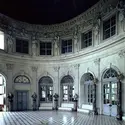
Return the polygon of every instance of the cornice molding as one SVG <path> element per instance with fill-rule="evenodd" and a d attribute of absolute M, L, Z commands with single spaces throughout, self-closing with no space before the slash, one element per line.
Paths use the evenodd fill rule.
<path fill-rule="evenodd" d="M 109 14 L 114 8 L 115 10 L 116 6 L 115 4 L 118 3 L 111 0 L 100 0 L 99 2 L 90 8 L 85 12 L 74 18 L 65 22 L 59 24 L 49 25 L 40 25 L 30 24 L 15 20 L 2 14 L 0 14 L 0 20 L 1 28 L 7 32 L 8 32 L 14 35 L 22 37 L 26 37 L 28 38 L 33 35 L 34 32 L 36 34 L 36 38 L 42 37 L 43 38 L 54 38 L 55 34 L 57 31 L 59 36 L 64 36 L 73 34 L 76 26 L 78 27 L 78 32 L 81 32 L 82 29 L 90 25 L 93 25 L 93 23 L 95 19 L 95 18 L 99 13 L 101 16 L 105 16 L 108 12 Z M 118 0 L 114 0 L 116 1 Z"/>

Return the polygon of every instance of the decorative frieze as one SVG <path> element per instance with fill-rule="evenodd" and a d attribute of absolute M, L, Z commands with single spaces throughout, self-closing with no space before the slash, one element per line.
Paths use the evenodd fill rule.
<path fill-rule="evenodd" d="M 96 15 L 96 13 L 101 12 L 101 13 L 103 16 L 105 15 L 114 9 L 116 5 L 114 4 L 117 2 L 113 2 L 115 1 L 109 3 L 108 4 L 109 0 L 101 0 L 94 6 L 90 9 L 78 16 L 70 20 L 63 23 L 52 25 L 33 25 L 26 23 L 14 20 L 13 19 L 8 17 L 1 14 L 0 15 L 0 23 L 4 30 L 11 31 L 15 34 L 20 36 L 23 37 L 29 37 L 29 34 L 31 37 L 32 32 L 37 33 L 38 36 L 43 38 L 52 38 L 54 37 L 54 33 L 52 32 L 59 32 L 59 34 L 60 36 L 72 34 L 75 31 L 71 29 L 75 28 L 73 27 L 78 27 L 78 30 L 83 29 L 83 28 L 92 24 L 94 19 L 94 15 Z M 106 6 L 109 4 L 109 7 Z"/>

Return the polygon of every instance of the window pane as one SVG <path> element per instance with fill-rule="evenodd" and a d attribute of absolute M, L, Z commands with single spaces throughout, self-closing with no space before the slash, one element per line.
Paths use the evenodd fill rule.
<path fill-rule="evenodd" d="M 106 39 L 112 36 L 116 33 L 116 16 L 114 16 L 112 17 L 106 21 L 103 22 L 103 39 Z"/>
<path fill-rule="evenodd" d="M 3 106 L 4 102 L 4 95 L 0 95 L 0 104 L 2 104 Z"/>
<path fill-rule="evenodd" d="M 0 86 L 0 94 L 4 94 L 4 86 Z"/>
<path fill-rule="evenodd" d="M 0 31 L 0 49 L 4 50 L 4 33 Z"/>
<path fill-rule="evenodd" d="M 26 40 L 20 39 L 16 39 L 16 52 L 28 54 L 29 52 L 29 42 Z"/>
<path fill-rule="evenodd" d="M 88 31 L 90 32 L 84 33 L 82 35 L 82 39 L 81 48 L 85 48 L 91 46 L 92 44 L 92 31 Z"/>
<path fill-rule="evenodd" d="M 41 42 L 40 45 L 40 55 L 51 55 L 52 48 L 52 44 L 53 43 L 49 42 L 44 43 L 46 42 Z"/>
<path fill-rule="evenodd" d="M 62 53 L 65 53 L 72 52 L 72 40 L 71 39 L 69 40 L 62 40 L 62 48 L 61 46 Z"/>
<path fill-rule="evenodd" d="M 0 77 L 0 85 L 4 84 L 3 83 L 3 79 L 1 75 Z"/>

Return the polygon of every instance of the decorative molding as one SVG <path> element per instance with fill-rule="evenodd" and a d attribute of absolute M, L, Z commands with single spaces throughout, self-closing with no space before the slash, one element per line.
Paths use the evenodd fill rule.
<path fill-rule="evenodd" d="M 94 60 L 95 65 L 99 65 L 100 63 L 100 58 L 98 58 Z"/>
<path fill-rule="evenodd" d="M 11 64 L 7 63 L 6 66 L 7 70 L 12 70 L 14 68 L 14 64 Z"/>
<path fill-rule="evenodd" d="M 100 14 L 104 16 L 105 15 L 110 12 L 114 9 L 116 8 L 115 2 L 116 4 L 116 2 L 108 0 L 100 0 L 100 1 L 85 12 L 74 18 L 70 20 L 59 24 L 49 25 L 40 25 L 30 24 L 19 21 L 17 21 L 13 19 L 2 14 L 0 14 L 0 20 L 1 28 L 10 34 L 15 34 L 17 36 L 24 37 L 28 37 L 33 35 L 34 33 L 37 38 L 41 37 L 44 38 L 54 38 L 55 34 L 55 32 L 58 32 L 58 35 L 61 36 L 70 35 L 74 33 L 78 30 L 78 32 L 82 30 L 85 27 L 93 24 L 94 16 L 95 15 L 100 12 Z M 110 1 L 110 5 L 109 3 Z"/>

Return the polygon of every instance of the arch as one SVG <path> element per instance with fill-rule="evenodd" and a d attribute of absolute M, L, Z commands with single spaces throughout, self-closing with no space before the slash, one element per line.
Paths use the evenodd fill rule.
<path fill-rule="evenodd" d="M 1 74 L 5 77 L 6 83 L 7 81 L 7 76 L 4 72 L 0 70 L 0 74 Z"/>
<path fill-rule="evenodd" d="M 22 71 L 19 72 L 15 74 L 13 78 L 13 82 L 16 83 L 14 82 L 17 77 L 20 76 L 24 76 L 28 79 L 29 79 L 30 82 L 28 83 L 32 83 L 32 79 L 29 74 L 28 74 L 22 70 Z"/>
<path fill-rule="evenodd" d="M 94 98 L 93 91 L 94 82 L 92 81 L 95 79 L 95 75 L 94 77 L 93 73 L 89 72 L 87 72 L 83 74 L 80 81 L 80 100 L 81 106 L 83 104 L 87 104 L 92 105 L 93 103 Z"/>
<path fill-rule="evenodd" d="M 66 102 L 72 102 L 73 101 L 74 93 L 74 80 L 72 76 L 70 75 L 66 75 L 64 76 L 63 76 L 60 82 L 60 94 L 61 98 L 60 96 L 61 100 L 61 101 Z"/>
<path fill-rule="evenodd" d="M 87 82 L 95 80 L 94 79 L 94 77 L 92 73 L 88 72 L 84 74 L 83 74 L 80 81 L 81 84 Z"/>
<path fill-rule="evenodd" d="M 43 84 L 41 85 L 46 84 L 53 84 L 53 81 L 51 77 L 47 76 L 44 76 L 39 79 L 39 84 Z"/>
<path fill-rule="evenodd" d="M 113 77 L 111 78 L 117 77 L 118 73 L 115 69 L 111 68 L 109 68 L 105 70 L 102 76 L 102 79 L 107 79 Z"/>
<path fill-rule="evenodd" d="M 6 98 L 6 77 L 2 74 L 4 73 L 0 73 L 0 104 L 2 107 L 2 111 L 6 111 L 6 100 L 5 102 Z"/>
<path fill-rule="evenodd" d="M 63 76 L 63 78 L 61 80 L 61 84 L 67 84 L 74 83 L 74 80 L 71 75 L 67 75 Z"/>
<path fill-rule="evenodd" d="M 107 67 L 102 70 L 101 75 L 101 80 L 103 80 L 104 76 L 104 75 L 108 69 L 109 70 L 111 68 L 117 72 L 117 74 L 120 74 L 120 71 L 116 66 L 112 65 L 111 67 Z"/>
<path fill-rule="evenodd" d="M 51 78 L 53 82 L 53 85 L 55 80 L 54 77 L 49 73 L 44 73 L 38 77 L 37 76 L 37 81 L 39 84 L 40 79 L 47 76 Z"/>
<path fill-rule="evenodd" d="M 30 80 L 27 76 L 23 75 L 19 75 L 14 79 L 14 83 L 24 83 L 25 84 L 30 83 Z"/>
<path fill-rule="evenodd" d="M 53 80 L 50 76 L 46 75 L 48 76 L 43 76 L 39 79 L 38 83 L 39 85 L 38 84 L 39 98 L 39 103 L 42 102 L 48 102 L 52 103 L 53 99 Z"/>

